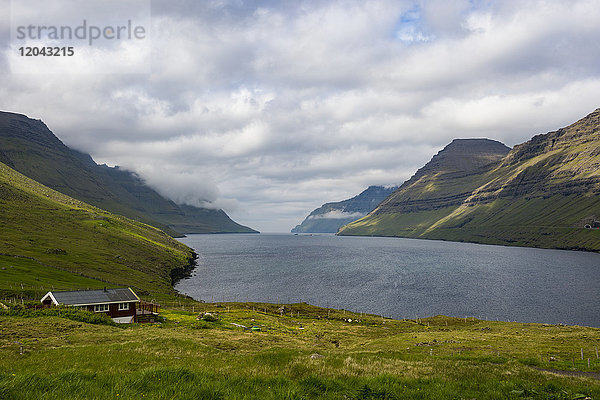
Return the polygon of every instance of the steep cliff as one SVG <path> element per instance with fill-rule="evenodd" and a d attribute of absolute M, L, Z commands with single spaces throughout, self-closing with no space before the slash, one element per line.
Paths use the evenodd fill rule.
<path fill-rule="evenodd" d="M 344 235 L 374 235 L 411 237 L 552 248 L 600 250 L 600 230 L 592 229 L 600 218 L 600 108 L 578 122 L 553 132 L 536 136 L 527 142 L 516 146 L 506 155 L 488 163 L 468 161 L 465 165 L 453 162 L 451 167 L 438 156 L 451 154 L 451 143 L 369 215 L 342 228 L 340 233 Z"/>
<path fill-rule="evenodd" d="M 485 181 L 485 173 L 489 171 L 508 154 L 511 149 L 499 142 L 487 139 L 455 139 L 436 155 L 397 190 L 387 198 L 375 209 L 373 213 L 387 213 L 408 212 L 437 209 L 461 204 L 469 195 Z"/>

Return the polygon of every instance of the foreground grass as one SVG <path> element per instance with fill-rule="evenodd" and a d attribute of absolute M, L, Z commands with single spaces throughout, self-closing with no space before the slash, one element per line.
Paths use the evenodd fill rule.
<path fill-rule="evenodd" d="M 166 310 L 161 314 L 167 319 L 163 324 L 120 327 L 88 324 L 55 317 L 24 318 L 0 316 L 0 398 L 15 399 L 106 399 L 110 398 L 211 399 L 406 399 L 551 399 L 600 398 L 600 382 L 592 374 L 600 374 L 600 363 L 594 351 L 600 346 L 600 329 L 580 327 L 467 320 L 440 316 L 416 321 L 396 321 L 374 316 L 362 316 L 339 310 L 328 310 L 303 304 L 287 305 L 282 313 L 274 304 L 202 304 L 196 313 L 180 310 Z M 218 317 L 217 321 L 196 320 L 198 312 L 209 311 Z M 545 370 L 571 371 L 582 376 L 565 376 Z"/>

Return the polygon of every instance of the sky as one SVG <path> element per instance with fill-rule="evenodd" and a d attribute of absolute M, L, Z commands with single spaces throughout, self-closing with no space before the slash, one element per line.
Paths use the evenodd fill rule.
<path fill-rule="evenodd" d="M 97 162 L 132 170 L 162 194 L 180 203 L 223 209 L 236 221 L 264 232 L 287 232 L 321 204 L 353 197 L 371 185 L 399 185 L 454 138 L 491 138 L 510 146 L 570 124 L 600 107 L 600 0 L 549 1 L 545 0 L 315 1 L 221 0 L 139 1 L 113 7 L 103 0 L 79 2 L 66 1 L 0 0 L 0 8 L 11 12 L 0 16 L 0 110 L 21 113 L 43 121 L 67 146 L 90 153 Z M 145 38 L 88 42 L 48 37 L 18 39 L 16 27 L 26 24 L 80 24 L 83 20 L 103 27 L 132 21 L 145 29 Z M 22 57 L 17 47 L 24 46 L 74 46 L 75 57 Z"/>

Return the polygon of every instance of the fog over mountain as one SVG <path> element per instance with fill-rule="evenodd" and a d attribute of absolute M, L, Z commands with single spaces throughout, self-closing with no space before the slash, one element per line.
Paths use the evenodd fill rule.
<path fill-rule="evenodd" d="M 308 1 L 296 2 L 227 0 L 199 2 L 190 0 L 176 2 L 152 1 L 149 34 L 152 62 L 141 73 L 90 73 L 67 59 L 68 73 L 42 74 L 11 70 L 18 52 L 11 44 L 11 14 L 0 15 L 0 109 L 42 119 L 67 146 L 91 154 L 95 161 L 132 170 L 162 194 L 179 203 L 224 209 L 234 220 L 262 231 L 288 231 L 312 210 L 333 199 L 348 199 L 371 185 L 401 184 L 454 138 L 491 138 L 511 146 L 565 125 L 597 109 L 600 90 L 600 8 L 595 0 L 560 2 L 546 0 L 468 1 Z M 138 56 L 124 45 L 106 49 L 106 62 L 116 66 Z M 55 0 L 53 9 L 58 16 L 65 12 L 67 1 Z M 77 2 L 79 9 L 83 16 L 90 2 Z M 12 9 L 9 0 L 0 0 L 2 10 Z M 124 19 L 137 17 L 133 8 Z"/>

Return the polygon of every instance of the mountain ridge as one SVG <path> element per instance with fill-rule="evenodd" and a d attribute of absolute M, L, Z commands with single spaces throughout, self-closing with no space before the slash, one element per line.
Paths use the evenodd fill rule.
<path fill-rule="evenodd" d="M 421 168 L 394 193 L 384 200 L 373 212 L 377 214 L 384 212 L 403 212 L 443 207 L 462 203 L 479 184 L 478 177 L 510 152 L 510 148 L 499 142 L 488 139 L 455 139 L 438 152 L 427 164 Z M 457 180 L 461 180 L 461 184 L 448 187 L 448 182 L 453 183 Z M 418 188 L 418 192 L 407 190 Z M 442 193 L 436 196 L 436 192 Z"/>
<path fill-rule="evenodd" d="M 34 120 L 22 114 L 4 112 L 0 112 L 0 161 L 31 178 L 58 191 L 109 211 L 148 223 L 166 231 L 174 236 L 189 233 L 249 233 L 257 231 L 233 222 L 222 210 L 201 209 L 189 206 L 183 207 L 164 197 L 150 187 L 134 173 L 120 168 L 96 164 L 90 155 L 70 148 L 57 138 L 41 120 Z"/>
<path fill-rule="evenodd" d="M 474 171 L 458 171 L 455 175 L 431 168 L 416 174 L 383 202 L 369 215 L 342 228 L 340 235 L 362 235 L 395 236 L 523 246 L 600 251 L 600 231 L 584 228 L 595 225 L 600 216 L 600 108 L 578 121 L 558 130 L 534 136 L 528 141 L 517 145 L 499 160 Z"/>

